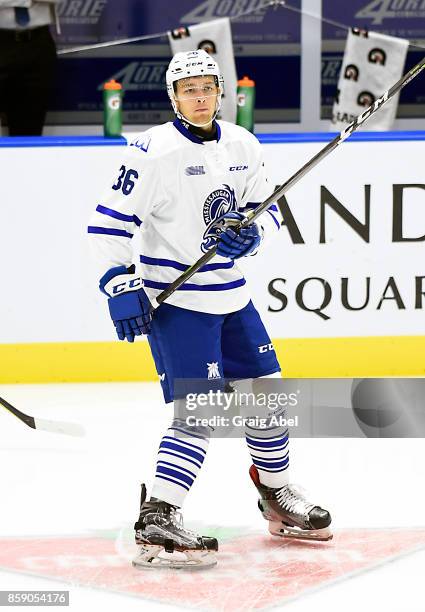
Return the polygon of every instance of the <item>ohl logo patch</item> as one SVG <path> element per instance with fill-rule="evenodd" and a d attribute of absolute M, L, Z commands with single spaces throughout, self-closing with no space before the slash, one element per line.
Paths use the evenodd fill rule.
<path fill-rule="evenodd" d="M 205 252 L 215 245 L 217 238 L 221 230 L 218 220 L 226 213 L 237 210 L 237 202 L 234 190 L 228 184 L 223 184 L 223 188 L 216 189 L 208 196 L 203 205 L 203 215 L 204 221 L 207 226 L 203 236 L 203 240 L 201 246 L 201 250 Z"/>

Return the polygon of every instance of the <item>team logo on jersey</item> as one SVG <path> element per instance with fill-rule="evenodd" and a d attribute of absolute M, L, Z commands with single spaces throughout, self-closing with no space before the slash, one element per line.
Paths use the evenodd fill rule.
<path fill-rule="evenodd" d="M 223 228 L 220 224 L 219 221 L 223 215 L 229 212 L 237 210 L 237 203 L 234 190 L 228 184 L 223 184 L 223 187 L 215 190 L 208 196 L 203 205 L 203 215 L 204 221 L 207 226 L 203 236 L 203 240 L 201 246 L 201 250 L 205 252 L 215 245 L 218 237 Z"/>
<path fill-rule="evenodd" d="M 200 165 L 201 166 L 190 166 L 185 169 L 185 175 L 189 176 L 196 175 L 201 175 L 205 174 L 205 171 L 204 166 Z"/>
<path fill-rule="evenodd" d="M 213 362 L 211 363 L 207 363 L 208 373 L 208 379 L 220 379 L 221 377 L 219 370 L 218 363 L 219 362 Z"/>

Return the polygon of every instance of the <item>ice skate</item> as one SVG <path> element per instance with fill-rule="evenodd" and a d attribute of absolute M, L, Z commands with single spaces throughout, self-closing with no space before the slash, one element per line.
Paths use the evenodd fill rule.
<path fill-rule="evenodd" d="M 258 506 L 265 519 L 269 521 L 269 530 L 272 535 L 320 541 L 330 540 L 333 536 L 329 528 L 331 517 L 327 511 L 307 501 L 294 485 L 289 484 L 279 488 L 273 488 L 263 485 L 260 481 L 257 469 L 253 464 L 249 471 L 251 477 L 261 496 L 258 502 Z"/>
<path fill-rule="evenodd" d="M 213 567 L 217 563 L 215 553 L 218 549 L 218 544 L 216 538 L 200 536 L 184 528 L 182 516 L 175 506 L 160 500 L 154 500 L 146 501 L 146 486 L 142 484 L 141 505 L 139 520 L 135 524 L 135 539 L 140 551 L 131 564 L 135 567 L 143 569 L 162 568 L 194 570 Z"/>

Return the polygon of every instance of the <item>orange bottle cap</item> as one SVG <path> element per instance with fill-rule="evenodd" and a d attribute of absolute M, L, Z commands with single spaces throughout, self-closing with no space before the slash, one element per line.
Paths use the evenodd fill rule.
<path fill-rule="evenodd" d="M 251 87 L 255 87 L 255 82 L 248 77 L 244 75 L 243 79 L 238 80 L 237 86 Z"/>
<path fill-rule="evenodd" d="M 115 79 L 112 79 L 104 84 L 104 89 L 107 90 L 120 90 L 122 89 L 122 85 L 114 80 Z"/>

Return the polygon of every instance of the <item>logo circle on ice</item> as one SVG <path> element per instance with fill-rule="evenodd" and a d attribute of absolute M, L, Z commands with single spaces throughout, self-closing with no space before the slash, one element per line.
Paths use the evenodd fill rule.
<path fill-rule="evenodd" d="M 223 228 L 220 224 L 219 221 L 226 213 L 237 210 L 237 203 L 234 190 L 228 184 L 223 184 L 223 187 L 215 190 L 206 198 L 203 207 L 203 218 L 207 227 L 204 233 L 201 249 L 204 253 L 214 246 L 215 246 L 217 239 Z"/>

